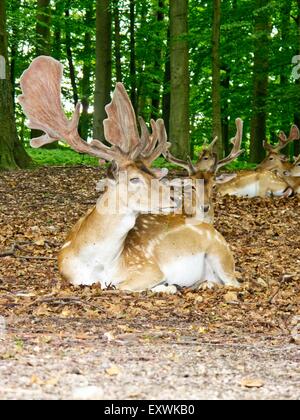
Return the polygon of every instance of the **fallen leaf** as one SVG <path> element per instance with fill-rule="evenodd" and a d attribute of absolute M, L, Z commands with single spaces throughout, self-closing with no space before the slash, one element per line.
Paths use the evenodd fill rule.
<path fill-rule="evenodd" d="M 120 374 L 121 373 L 120 369 L 116 366 L 113 366 L 109 368 L 106 371 L 106 373 L 110 376 L 116 376 Z"/>
<path fill-rule="evenodd" d="M 246 378 L 242 380 L 240 384 L 242 387 L 249 388 L 262 388 L 265 384 L 263 380 L 256 378 Z"/>

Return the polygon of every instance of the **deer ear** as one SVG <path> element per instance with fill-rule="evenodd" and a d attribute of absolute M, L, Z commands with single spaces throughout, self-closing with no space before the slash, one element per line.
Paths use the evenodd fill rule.
<path fill-rule="evenodd" d="M 111 165 L 109 167 L 107 171 L 107 177 L 109 181 L 113 181 L 116 182 L 118 178 L 119 168 L 119 164 L 118 166 L 117 162 L 113 161 Z"/>
<path fill-rule="evenodd" d="M 224 184 L 236 178 L 237 176 L 237 174 L 235 173 L 233 174 L 222 174 L 216 178 L 216 184 Z"/>
<path fill-rule="evenodd" d="M 280 157 L 281 161 L 286 162 L 290 159 L 288 157 L 284 155 L 280 155 Z"/>
<path fill-rule="evenodd" d="M 162 169 L 155 168 L 151 168 L 151 172 L 153 172 L 153 174 L 154 174 L 156 178 L 160 180 L 164 178 L 168 175 L 169 171 L 167 168 L 160 168 Z"/>

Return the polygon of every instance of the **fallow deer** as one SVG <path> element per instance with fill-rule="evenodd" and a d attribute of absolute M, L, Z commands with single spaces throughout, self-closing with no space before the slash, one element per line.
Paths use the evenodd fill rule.
<path fill-rule="evenodd" d="M 267 152 L 266 158 L 262 161 L 260 165 L 258 165 L 258 169 L 273 171 L 289 171 L 293 165 L 289 162 L 288 157 L 282 154 L 281 151 L 287 147 L 290 143 L 294 141 L 299 140 L 300 134 L 298 127 L 296 125 L 292 125 L 289 137 L 288 138 L 284 132 L 280 132 L 279 136 L 279 142 L 273 146 L 265 140 L 264 147 Z"/>
<path fill-rule="evenodd" d="M 218 192 L 223 196 L 228 195 L 251 198 L 258 197 L 278 196 L 279 197 L 289 196 L 292 194 L 292 190 L 285 180 L 268 170 L 259 167 L 256 171 L 242 171 L 231 174 L 224 174 L 217 178 L 218 188 Z M 213 150 L 216 140 L 214 140 L 210 147 L 205 147 L 203 152 L 200 155 L 195 166 L 209 171 L 215 155 Z M 285 141 L 285 146 L 290 142 L 296 139 L 297 135 L 296 127 L 291 130 L 290 138 L 288 140 L 282 132 L 281 137 L 281 142 L 279 147 L 283 147 L 283 141 Z M 275 155 L 275 152 L 272 147 L 272 149 Z"/>
<path fill-rule="evenodd" d="M 78 152 L 89 154 L 113 163 L 109 172 L 109 181 L 105 192 L 95 208 L 91 210 L 76 225 L 69 236 L 59 255 L 59 268 L 62 276 L 74 285 L 91 285 L 99 282 L 103 288 L 112 285 L 120 289 L 132 291 L 141 291 L 149 289 L 156 291 L 176 291 L 176 285 L 191 287 L 206 281 L 222 284 L 238 286 L 235 276 L 233 256 L 226 241 L 213 227 L 206 224 L 186 225 L 184 215 L 138 215 L 142 211 L 150 211 L 148 198 L 151 182 L 154 176 L 144 163 L 143 158 L 151 162 L 154 155 L 158 154 L 161 146 L 151 145 L 152 152 L 146 150 L 145 135 L 139 136 L 134 112 L 129 98 L 122 84 L 118 84 L 111 103 L 106 109 L 109 118 L 104 122 L 105 138 L 113 147 L 108 147 L 96 139 L 89 145 L 80 138 L 77 128 L 80 110 L 78 105 L 71 121 L 67 119 L 62 109 L 60 93 L 60 86 L 63 69 L 60 63 L 50 57 L 38 57 L 21 78 L 22 95 L 18 98 L 30 122 L 30 127 L 42 130 L 47 134 L 31 142 L 36 147 L 62 139 Z M 160 203 L 156 210 L 170 212 L 176 208 L 176 204 L 169 197 L 168 188 L 160 186 Z M 119 208 L 117 214 L 107 214 L 106 205 L 111 196 L 118 197 Z M 121 172 L 126 174 L 126 181 L 121 181 L 115 176 Z M 124 191 L 128 191 L 127 199 L 123 198 Z M 159 122 L 155 127 L 162 126 Z M 161 134 L 161 127 L 157 131 Z"/>
<path fill-rule="evenodd" d="M 288 184 L 293 190 L 295 194 L 299 195 L 300 193 L 300 155 L 297 159 L 296 157 L 294 163 L 289 170 L 282 171 L 278 171 L 279 176 L 281 176 Z"/>
<path fill-rule="evenodd" d="M 168 147 L 164 153 L 165 157 L 168 161 L 186 169 L 192 182 L 203 181 L 204 184 L 203 189 L 194 187 L 192 196 L 192 206 L 195 210 L 195 214 L 192 214 L 191 222 L 200 221 L 204 221 L 208 223 L 213 223 L 214 217 L 214 208 L 212 200 L 213 189 L 216 184 L 222 184 L 223 183 L 222 179 L 217 180 L 216 175 L 220 169 L 238 158 L 243 152 L 241 149 L 242 138 L 243 134 L 243 121 L 237 118 L 236 123 L 237 130 L 236 135 L 231 141 L 233 145 L 232 151 L 226 158 L 219 160 L 213 149 L 217 139 L 208 146 L 205 147 L 199 157 L 198 161 L 194 164 L 189 156 L 187 161 L 178 159 L 171 154 Z"/>

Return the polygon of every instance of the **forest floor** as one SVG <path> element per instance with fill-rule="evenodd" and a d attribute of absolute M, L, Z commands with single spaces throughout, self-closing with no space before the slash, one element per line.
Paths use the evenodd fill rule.
<path fill-rule="evenodd" d="M 94 187 L 101 176 L 101 170 L 90 168 L 52 168 L 0 174 L 0 399 L 204 399 L 300 399 L 300 198 L 272 200 L 260 200 L 217 199 L 216 226 L 229 242 L 235 255 L 238 278 L 242 284 L 240 292 L 222 288 L 214 290 L 186 291 L 175 296 L 121 293 L 115 290 L 101 291 L 99 287 L 87 288 L 74 288 L 62 283 L 57 269 L 56 255 L 69 230 L 84 212 L 95 203 L 98 196 Z"/>

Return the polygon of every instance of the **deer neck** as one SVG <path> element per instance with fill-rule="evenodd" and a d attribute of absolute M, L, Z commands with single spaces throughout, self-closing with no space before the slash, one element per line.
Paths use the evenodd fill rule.
<path fill-rule="evenodd" d="M 124 248 L 125 241 L 129 231 L 134 227 L 139 213 L 132 210 L 122 202 L 122 200 L 116 202 L 115 198 L 119 196 L 116 187 L 110 187 L 104 194 L 98 202 L 95 210 L 97 221 L 94 225 L 94 233 L 101 232 L 101 237 L 99 237 L 102 243 L 106 244 L 110 252 L 110 260 L 113 261 L 119 256 L 120 256 Z M 116 208 L 113 204 L 117 204 Z"/>
<path fill-rule="evenodd" d="M 138 214 L 127 207 L 121 202 L 117 209 L 113 208 L 114 201 L 114 197 L 116 197 L 118 192 L 115 187 L 110 186 L 98 201 L 96 206 L 78 225 L 73 231 L 71 236 L 63 248 L 63 251 L 68 253 L 70 249 L 77 255 L 79 255 L 79 260 L 84 261 L 93 261 L 93 265 L 100 265 L 104 267 L 111 267 L 117 264 L 124 249 L 125 241 L 129 231 L 134 227 Z"/>

